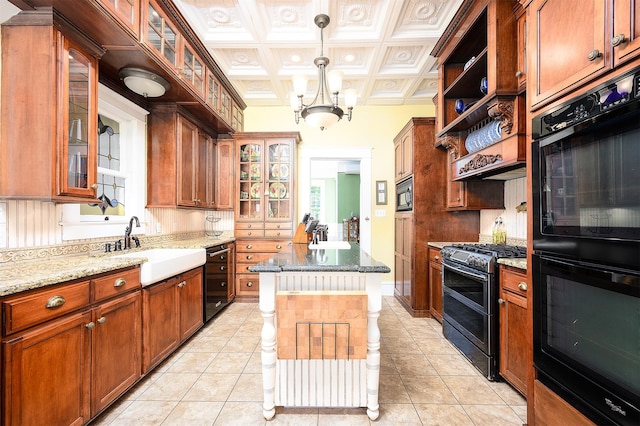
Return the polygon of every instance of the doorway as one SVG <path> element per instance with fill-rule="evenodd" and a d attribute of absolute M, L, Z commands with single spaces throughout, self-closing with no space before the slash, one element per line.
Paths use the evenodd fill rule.
<path fill-rule="evenodd" d="M 317 168 L 333 168 L 337 171 L 341 168 L 344 177 L 348 180 L 353 180 L 356 176 L 353 168 L 357 165 L 359 170 L 358 178 L 359 182 L 358 194 L 359 198 L 358 209 L 360 220 L 360 245 L 362 249 L 369 253 L 371 249 L 371 225 L 370 221 L 371 209 L 371 156 L 372 148 L 334 148 L 330 149 L 322 148 L 306 148 L 302 147 L 300 151 L 300 170 L 298 174 L 300 183 L 298 190 L 299 198 L 298 212 L 304 213 L 312 211 L 312 184 L 317 177 L 323 175 Z M 335 239 L 341 239 L 342 233 L 342 217 L 340 217 L 336 206 L 335 220 L 334 225 L 330 225 L 329 234 Z M 350 215 L 351 208 L 347 207 Z"/>

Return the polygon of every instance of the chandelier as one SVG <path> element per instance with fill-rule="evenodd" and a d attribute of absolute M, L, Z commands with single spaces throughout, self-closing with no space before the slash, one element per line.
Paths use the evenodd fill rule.
<path fill-rule="evenodd" d="M 319 85 L 315 97 L 310 104 L 304 104 L 303 98 L 306 91 L 308 81 L 305 75 L 297 75 L 293 77 L 294 92 L 291 96 L 291 103 L 294 110 L 296 123 L 299 123 L 300 116 L 311 126 L 318 127 L 322 130 L 331 126 L 340 120 L 345 114 L 343 110 L 338 104 L 338 99 L 342 86 L 343 72 L 335 70 L 327 72 L 326 68 L 330 61 L 323 53 L 323 30 L 330 22 L 329 16 L 325 14 L 315 16 L 314 23 L 320 28 L 321 42 L 321 48 L 320 55 L 314 59 L 314 63 L 318 69 L 318 75 Z M 351 120 L 353 108 L 356 102 L 356 92 L 352 89 L 347 89 L 344 94 L 348 120 Z"/>

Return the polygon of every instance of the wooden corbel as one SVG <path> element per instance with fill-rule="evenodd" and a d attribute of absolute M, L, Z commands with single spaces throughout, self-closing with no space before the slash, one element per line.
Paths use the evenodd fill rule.
<path fill-rule="evenodd" d="M 449 153 L 449 155 L 454 159 L 458 159 L 460 152 L 459 146 L 460 140 L 457 136 L 450 135 L 452 134 L 447 134 L 437 139 L 437 144 L 442 147 L 446 149 Z"/>
<path fill-rule="evenodd" d="M 506 134 L 510 134 L 513 126 L 513 118 L 514 106 L 513 101 L 501 100 L 493 104 L 488 107 L 488 115 L 494 119 L 500 122 L 501 131 Z"/>

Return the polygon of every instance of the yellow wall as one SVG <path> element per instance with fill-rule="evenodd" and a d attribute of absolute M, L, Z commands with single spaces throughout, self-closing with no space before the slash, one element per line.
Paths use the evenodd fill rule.
<path fill-rule="evenodd" d="M 301 146 L 312 148 L 326 148 L 329 157 L 331 147 L 372 147 L 372 164 L 371 189 L 375 192 L 375 180 L 386 180 L 388 187 L 388 203 L 385 207 L 375 205 L 375 194 L 371 194 L 372 206 L 372 216 L 376 209 L 385 208 L 385 217 L 371 217 L 372 240 L 371 257 L 392 268 L 392 272 L 382 279 L 386 281 L 393 281 L 394 253 L 393 249 L 394 241 L 394 156 L 393 139 L 411 117 L 435 117 L 435 107 L 431 105 L 407 105 L 405 106 L 355 106 L 351 123 L 345 118 L 332 127 L 323 131 L 306 125 L 303 120 L 296 125 L 293 112 L 290 107 L 247 107 L 244 117 L 244 131 L 299 131 L 302 138 Z"/>

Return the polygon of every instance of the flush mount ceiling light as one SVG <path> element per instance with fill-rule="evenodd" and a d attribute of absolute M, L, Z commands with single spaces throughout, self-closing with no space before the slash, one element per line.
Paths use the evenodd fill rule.
<path fill-rule="evenodd" d="M 329 15 L 321 14 L 315 17 L 314 22 L 321 30 L 321 47 L 320 56 L 315 58 L 314 63 L 318 69 L 318 76 L 319 84 L 314 100 L 309 104 L 304 104 L 303 99 L 306 91 L 308 79 L 304 76 L 299 75 L 293 76 L 294 93 L 291 97 L 291 103 L 294 110 L 296 123 L 299 123 L 300 115 L 311 126 L 318 127 L 322 130 L 331 126 L 341 119 L 344 115 L 344 110 L 338 106 L 338 97 L 342 87 L 342 72 L 334 70 L 327 73 L 326 68 L 329 63 L 329 59 L 323 55 L 323 30 L 330 22 Z M 351 120 L 353 108 L 356 102 L 356 94 L 354 89 L 347 89 L 344 94 L 348 120 Z"/>
<path fill-rule="evenodd" d="M 164 78 L 144 69 L 134 68 L 123 68 L 119 71 L 119 75 L 129 89 L 138 94 L 145 97 L 158 97 L 164 95 L 166 91 L 170 88 L 170 84 Z"/>

